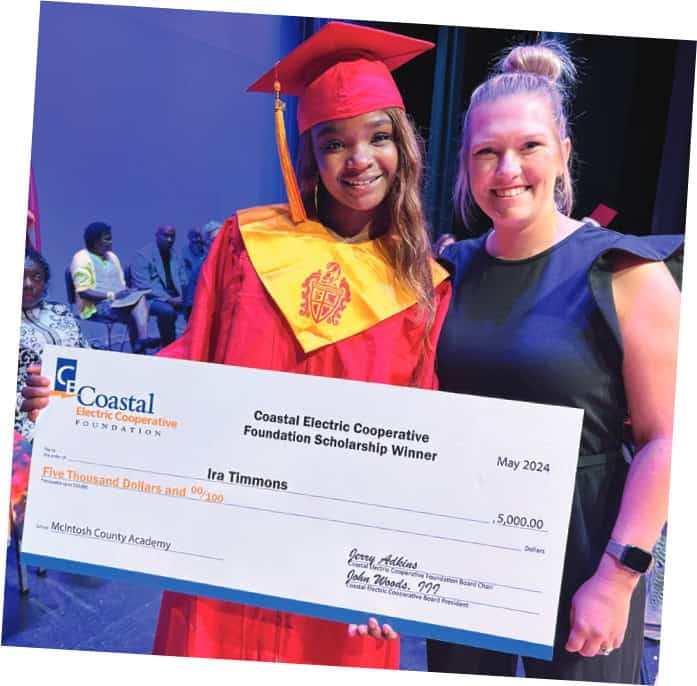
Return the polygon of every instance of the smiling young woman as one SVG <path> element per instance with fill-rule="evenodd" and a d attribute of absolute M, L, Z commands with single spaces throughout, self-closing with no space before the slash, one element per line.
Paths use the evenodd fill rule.
<path fill-rule="evenodd" d="M 399 156 L 395 143 L 392 121 L 386 112 L 378 111 L 315 126 L 311 131 L 313 153 L 324 191 L 322 197 L 324 204 L 322 213 L 327 217 L 327 224 L 334 227 L 342 235 L 350 237 L 366 229 L 379 230 L 374 221 L 376 212 L 389 193 L 396 175 Z"/>
<path fill-rule="evenodd" d="M 296 165 L 300 193 L 310 215 L 346 241 L 361 242 L 371 239 L 384 257 L 393 265 L 395 276 L 416 296 L 429 322 L 437 314 L 432 304 L 431 250 L 422 209 L 420 192 L 423 172 L 422 145 L 405 111 L 399 107 L 389 107 L 352 118 L 323 123 L 301 133 Z"/>
<path fill-rule="evenodd" d="M 249 90 L 275 93 L 277 136 L 289 203 L 239 210 L 222 227 L 201 270 L 189 324 L 183 336 L 161 352 L 165 356 L 273 370 L 425 388 L 435 387 L 435 346 L 449 298 L 448 273 L 432 260 L 428 232 L 420 201 L 422 159 L 417 136 L 409 122 L 391 70 L 433 47 L 431 43 L 364 27 L 332 22 L 305 41 L 256 82 Z M 160 654 L 354 666 L 398 668 L 399 642 L 393 629 L 371 617 L 364 624 L 350 625 L 284 612 L 178 593 L 164 592 L 153 651 Z M 298 96 L 298 121 L 301 138 L 298 183 L 284 145 L 281 92 Z M 27 409 L 37 410 L 45 404 L 47 388 L 37 381 L 28 392 Z"/>
<path fill-rule="evenodd" d="M 445 271 L 433 263 L 420 201 L 421 157 L 415 132 L 407 121 L 399 93 L 384 61 L 389 54 L 414 56 L 432 45 L 394 34 L 333 22 L 300 46 L 249 89 L 297 94 L 300 136 L 299 185 L 280 152 L 290 203 L 239 211 L 225 223 L 203 267 L 187 332 L 163 353 L 172 356 L 283 371 L 433 388 L 435 345 L 449 297 Z M 154 648 L 155 653 L 353 666 L 399 667 L 399 642 L 393 629 L 371 617 L 358 626 L 170 592 L 164 594 Z"/>
<path fill-rule="evenodd" d="M 632 559 L 647 560 L 666 518 L 680 293 L 662 261 L 682 245 L 682 236 L 627 236 L 570 218 L 573 199 L 570 171 L 571 145 L 567 122 L 567 93 L 574 76 L 574 67 L 564 46 L 552 42 L 513 48 L 496 67 L 492 76 L 475 90 L 464 118 L 456 199 L 466 222 L 475 203 L 490 218 L 493 227 L 482 237 L 447 246 L 441 256 L 453 264 L 453 297 L 438 345 L 438 366 L 441 389 L 448 391 L 583 408 L 584 416 L 552 661 L 523 658 L 527 677 L 638 683 L 643 640 L 644 569 Z M 428 660 L 431 671 L 510 675 L 516 672 L 516 656 L 429 640 Z M 629 466 L 623 457 L 624 423 L 630 416 L 636 453 Z"/>

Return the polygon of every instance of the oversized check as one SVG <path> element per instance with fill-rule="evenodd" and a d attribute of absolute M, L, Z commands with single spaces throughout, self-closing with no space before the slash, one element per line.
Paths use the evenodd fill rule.
<path fill-rule="evenodd" d="M 400 632 L 551 659 L 556 616 L 582 418 L 581 410 L 326 378 L 72 348 L 49 347 L 44 354 L 43 373 L 51 378 L 52 400 L 39 419 L 33 452 L 22 556 L 28 564 L 124 580 L 347 622 L 361 623 L 374 614 Z"/>

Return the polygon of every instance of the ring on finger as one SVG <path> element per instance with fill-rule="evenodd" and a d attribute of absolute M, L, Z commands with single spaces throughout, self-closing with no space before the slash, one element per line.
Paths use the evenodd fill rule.
<path fill-rule="evenodd" d="M 610 655 L 612 653 L 613 649 L 606 646 L 601 646 L 598 653 L 599 655 L 606 656 Z"/>

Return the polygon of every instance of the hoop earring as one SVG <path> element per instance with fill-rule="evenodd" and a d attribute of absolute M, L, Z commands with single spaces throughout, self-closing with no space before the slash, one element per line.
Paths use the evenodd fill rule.
<path fill-rule="evenodd" d="M 315 184 L 313 193 L 314 203 L 315 216 L 319 219 L 318 197 L 318 193 L 319 179 Z"/>

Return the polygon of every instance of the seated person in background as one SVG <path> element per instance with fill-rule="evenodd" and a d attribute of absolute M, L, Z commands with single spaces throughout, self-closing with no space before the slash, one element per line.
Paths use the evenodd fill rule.
<path fill-rule="evenodd" d="M 127 323 L 131 332 L 132 348 L 134 353 L 144 353 L 147 348 L 157 344 L 157 339 L 148 338 L 147 333 L 149 311 L 144 292 L 139 296 L 135 289 L 127 288 L 124 273 L 118 258 L 111 250 L 112 244 L 112 227 L 102 222 L 93 222 L 87 226 L 84 232 L 84 240 L 86 248 L 77 252 L 72 259 L 70 270 L 76 295 L 76 300 L 82 319 L 88 319 L 96 314 Z"/>
<path fill-rule="evenodd" d="M 183 299 L 184 309 L 187 321 L 192 308 L 196 283 L 201 266 L 206 256 L 207 248 L 201 227 L 195 226 L 188 233 L 189 243 L 185 249 L 183 255 L 183 262 L 186 275 L 186 284 L 184 288 Z"/>
<path fill-rule="evenodd" d="M 214 220 L 211 220 L 205 224 L 203 228 L 203 232 L 205 243 L 206 255 L 210 249 L 215 238 L 221 229 L 222 227 L 222 223 Z"/>
<path fill-rule="evenodd" d="M 212 220 L 204 225 L 202 232 L 204 243 L 204 256 L 195 268 L 191 272 L 185 289 L 184 302 L 186 316 L 188 320 L 193 304 L 193 300 L 200 271 L 207 255 L 218 233 L 222 227 L 222 223 Z"/>
<path fill-rule="evenodd" d="M 182 259 L 172 250 L 176 237 L 176 228 L 171 225 L 161 225 L 156 229 L 155 241 L 144 246 L 135 256 L 131 266 L 133 286 L 149 290 L 148 298 L 151 312 L 156 316 L 162 344 L 167 345 L 175 340 L 176 336 L 175 326 L 177 315 L 183 311 L 183 295 L 186 282 L 186 276 Z"/>
<path fill-rule="evenodd" d="M 51 344 L 80 347 L 89 347 L 74 316 L 66 305 L 45 301 L 50 275 L 49 265 L 43 256 L 30 245 L 26 247 L 24 269 L 17 386 L 17 401 L 15 413 L 15 430 L 26 439 L 33 440 L 34 424 L 20 408 L 23 400 L 21 390 L 25 383 L 28 367 L 40 365 L 45 344 Z"/>
<path fill-rule="evenodd" d="M 205 258 L 207 250 L 206 242 L 204 240 L 202 227 L 196 226 L 188 231 L 188 244 L 183 253 L 182 258 L 186 275 L 189 276 L 202 263 Z"/>

